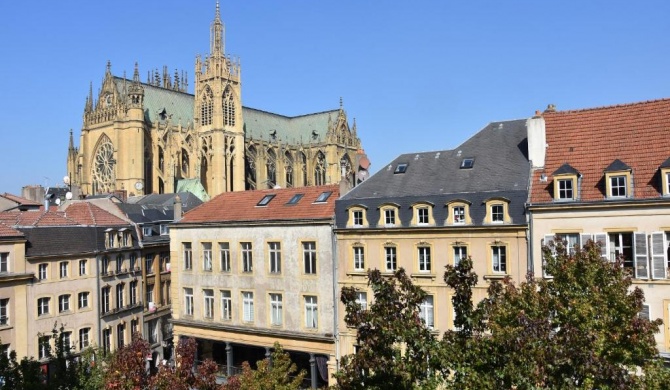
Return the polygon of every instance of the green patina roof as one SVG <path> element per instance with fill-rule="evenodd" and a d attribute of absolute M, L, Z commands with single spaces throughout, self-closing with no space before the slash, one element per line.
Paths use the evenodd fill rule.
<path fill-rule="evenodd" d="M 182 179 L 178 180 L 176 193 L 189 192 L 191 193 L 199 199 L 204 202 L 208 201 L 210 198 L 201 183 L 199 179 L 195 178 L 190 179 Z"/>
<path fill-rule="evenodd" d="M 245 139 L 259 139 L 270 140 L 272 131 L 276 130 L 276 140 L 282 143 L 295 145 L 314 142 L 325 141 L 329 119 L 334 123 L 338 117 L 338 109 L 293 117 L 289 117 L 243 106 L 243 115 L 245 135 Z M 145 120 L 151 123 L 155 123 L 160 120 L 159 113 L 165 109 L 166 113 L 171 116 L 171 123 L 188 127 L 193 125 L 194 95 L 186 93 L 141 83 L 144 90 L 144 100 Z M 115 82 L 118 93 L 122 95 L 124 88 L 124 78 L 114 77 Z M 125 87 L 129 88 L 133 80 L 125 80 Z"/>

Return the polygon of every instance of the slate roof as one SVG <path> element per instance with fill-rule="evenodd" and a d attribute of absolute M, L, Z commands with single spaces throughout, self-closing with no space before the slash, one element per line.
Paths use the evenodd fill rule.
<path fill-rule="evenodd" d="M 326 186 L 314 186 L 280 189 L 271 189 L 223 193 L 187 213 L 176 225 L 196 223 L 216 223 L 265 222 L 315 220 L 333 219 L 334 214 L 335 201 L 339 196 L 339 185 L 330 185 Z M 276 195 L 266 206 L 258 206 L 258 203 L 267 195 Z M 325 202 L 315 203 L 316 199 L 324 192 L 332 192 Z M 295 204 L 287 204 L 295 194 L 303 194 L 302 198 Z"/>
<path fill-rule="evenodd" d="M 338 109 L 292 117 L 290 117 L 248 107 L 242 107 L 242 114 L 244 122 L 245 139 L 262 139 L 269 140 L 271 131 L 276 130 L 277 141 L 285 143 L 299 144 L 325 141 L 329 118 L 335 123 L 339 113 Z M 149 84 L 141 83 L 144 90 L 144 106 L 145 120 L 152 124 L 161 121 L 158 113 L 165 109 L 166 113 L 171 116 L 170 122 L 176 125 L 180 124 L 185 127 L 193 127 L 194 95 L 187 93 L 154 86 Z M 127 89 L 134 81 L 114 76 L 114 80 L 117 91 L 122 96 L 124 92 L 124 82 Z M 312 139 L 312 131 L 316 131 L 317 135 L 316 139 Z"/>
<path fill-rule="evenodd" d="M 580 173 L 575 169 L 567 163 L 565 163 L 555 171 L 554 170 L 553 175 L 558 175 L 569 174 L 580 175 Z"/>
<path fill-rule="evenodd" d="M 407 225 L 411 219 L 411 204 L 418 201 L 427 201 L 435 204 L 434 215 L 437 225 L 445 224 L 447 210 L 444 204 L 454 199 L 471 201 L 470 214 L 474 224 L 481 225 L 486 211 L 482 202 L 493 197 L 503 197 L 510 200 L 510 214 L 515 224 L 525 224 L 524 205 L 526 200 L 530 165 L 528 160 L 526 119 L 490 123 L 458 147 L 452 150 L 402 154 L 361 184 L 346 194 L 337 202 L 336 221 L 338 228 L 346 227 L 348 206 L 358 204 L 368 207 L 367 221 L 374 228 L 379 218 L 378 206 L 391 201 L 400 205 L 400 220 L 403 225 Z M 460 169 L 464 158 L 475 159 L 472 168 Z M 400 162 L 408 164 L 405 173 L 393 173 Z"/>
<path fill-rule="evenodd" d="M 17 229 L 25 235 L 26 239 L 26 257 L 61 255 L 72 255 L 110 251 L 105 246 L 105 235 L 106 227 L 81 226 L 61 226 L 57 227 L 51 226 L 49 227 L 18 227 Z M 133 233 L 133 243 L 137 241 Z M 135 248 L 138 248 L 137 244 L 133 244 Z"/>
<path fill-rule="evenodd" d="M 177 192 L 179 193 L 159 194 L 151 194 L 140 196 L 129 197 L 126 204 L 149 205 L 157 207 L 173 207 L 176 195 L 179 195 L 182 205 L 182 210 L 185 212 L 203 203 L 200 199 L 190 192 Z"/>
<path fill-rule="evenodd" d="M 633 191 L 634 199 L 652 199 L 661 197 L 661 180 L 658 169 L 670 156 L 670 145 L 667 141 L 670 136 L 670 99 L 655 100 L 619 105 L 567 111 L 547 112 L 543 114 L 546 126 L 546 138 L 547 146 L 544 170 L 536 169 L 533 173 L 530 199 L 533 204 L 552 202 L 553 182 L 550 177 L 546 183 L 541 183 L 540 178 L 542 174 L 548 175 L 564 163 L 568 163 L 582 174 L 579 200 L 583 202 L 603 201 L 605 197 L 604 172 L 614 160 L 619 159 L 632 169 Z"/>

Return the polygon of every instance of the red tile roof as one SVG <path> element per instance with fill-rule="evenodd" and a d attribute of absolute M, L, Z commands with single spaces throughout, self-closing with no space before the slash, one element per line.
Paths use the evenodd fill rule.
<path fill-rule="evenodd" d="M 42 227 L 49 226 L 73 226 L 77 225 L 100 226 L 111 226 L 128 225 L 129 223 L 119 218 L 97 206 L 86 202 L 77 202 L 68 206 L 65 211 L 59 211 L 55 208 L 50 207 L 48 212 L 38 211 L 16 211 L 0 212 L 0 222 L 10 226 L 38 226 Z"/>
<path fill-rule="evenodd" d="M 127 225 L 129 223 L 115 216 L 109 212 L 99 207 L 88 202 L 76 202 L 69 205 L 64 211 L 64 215 L 68 218 L 78 222 L 83 225 L 113 226 L 118 225 Z"/>
<path fill-rule="evenodd" d="M 547 144 L 545 166 L 543 170 L 537 170 L 533 173 L 531 191 L 531 203 L 552 202 L 552 173 L 566 162 L 582 174 L 580 201 L 600 201 L 605 198 L 604 171 L 616 158 L 632 168 L 633 186 L 633 198 L 638 199 L 658 198 L 662 195 L 660 179 L 658 172 L 659 166 L 670 157 L 670 98 L 636 103 L 571 111 L 545 112 L 543 116 L 546 124 L 546 140 Z M 540 174 L 545 174 L 550 179 L 545 183 L 540 182 Z"/>
<path fill-rule="evenodd" d="M 6 225 L 2 223 L 0 223 L 0 238 L 19 237 L 23 237 L 24 235 L 23 233 Z"/>
<path fill-rule="evenodd" d="M 327 186 L 319 186 L 234 192 L 224 193 L 197 207 L 185 214 L 180 223 L 227 222 L 262 221 L 325 219 L 334 217 L 335 200 L 339 198 L 339 185 L 331 185 Z M 319 195 L 328 191 L 333 192 L 325 203 L 314 203 Z M 265 206 L 257 206 L 263 197 L 272 194 L 276 196 Z M 296 205 L 286 205 L 295 194 L 305 194 Z"/>
<path fill-rule="evenodd" d="M 36 206 L 41 205 L 41 203 L 36 201 L 10 194 L 5 192 L 4 194 L 0 195 L 1 196 L 22 205 L 31 205 Z"/>

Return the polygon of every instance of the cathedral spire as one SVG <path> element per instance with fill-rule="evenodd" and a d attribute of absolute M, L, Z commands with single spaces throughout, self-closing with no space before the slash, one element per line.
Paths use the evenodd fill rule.
<path fill-rule="evenodd" d="M 224 55 L 224 36 L 225 32 L 223 24 L 221 21 L 220 15 L 219 2 L 217 1 L 216 5 L 216 9 L 215 18 L 211 25 L 210 38 L 210 46 L 211 44 L 210 53 L 211 56 L 220 56 Z"/>
<path fill-rule="evenodd" d="M 75 150 L 74 146 L 73 135 L 73 131 L 74 130 L 70 129 L 69 142 L 69 148 L 68 148 L 70 152 L 71 152 Z"/>
<path fill-rule="evenodd" d="M 133 81 L 134 84 L 138 84 L 140 83 L 139 74 L 138 64 L 139 63 L 135 62 L 134 70 Z"/>
<path fill-rule="evenodd" d="M 85 112 L 91 112 L 93 108 L 93 93 L 92 82 L 90 82 L 89 91 L 89 93 L 86 99 L 85 110 Z"/>

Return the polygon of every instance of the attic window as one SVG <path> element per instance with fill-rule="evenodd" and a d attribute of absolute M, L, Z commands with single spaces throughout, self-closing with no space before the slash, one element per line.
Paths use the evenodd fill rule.
<path fill-rule="evenodd" d="M 274 194 L 268 194 L 270 195 L 266 195 L 258 202 L 257 206 L 267 206 L 268 204 L 275 196 Z"/>
<path fill-rule="evenodd" d="M 399 163 L 396 167 L 394 171 L 394 174 L 405 173 L 407 169 L 408 164 L 406 163 Z"/>
<path fill-rule="evenodd" d="M 297 204 L 304 195 L 305 194 L 300 193 L 299 194 L 295 194 L 287 203 L 288 205 L 292 205 Z"/>
<path fill-rule="evenodd" d="M 319 196 L 315 201 L 315 203 L 321 203 L 326 202 L 332 193 L 331 191 L 328 191 L 321 193 Z"/>
<path fill-rule="evenodd" d="M 461 163 L 460 168 L 461 169 L 470 169 L 473 167 L 474 163 L 474 158 L 464 158 Z"/>
<path fill-rule="evenodd" d="M 143 234 L 145 237 L 152 236 L 152 227 L 150 226 L 146 226 L 144 227 L 143 228 Z"/>

